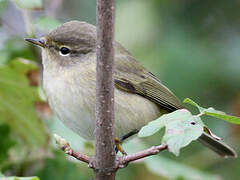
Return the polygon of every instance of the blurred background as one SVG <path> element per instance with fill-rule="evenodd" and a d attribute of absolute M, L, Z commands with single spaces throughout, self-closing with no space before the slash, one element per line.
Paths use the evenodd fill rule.
<path fill-rule="evenodd" d="M 234 1 L 170 0 L 122 0 L 117 2 L 116 9 L 116 40 L 123 44 L 142 64 L 161 79 L 163 83 L 167 86 L 182 100 L 188 96 L 204 107 L 212 106 L 227 113 L 240 116 L 240 1 Z M 13 176 L 36 176 L 43 180 L 70 180 L 89 179 L 93 177 L 92 170 L 85 164 L 68 157 L 57 148 L 52 136 L 55 132 L 68 140 L 74 149 L 90 155 L 94 152 L 92 142 L 86 142 L 61 124 L 54 115 L 49 108 L 41 86 L 41 60 L 39 50 L 24 41 L 23 37 L 40 37 L 53 29 L 60 24 L 72 20 L 79 20 L 94 24 L 96 23 L 95 1 L 83 0 L 11 0 L 0 0 L 0 175 Z M 223 159 L 197 142 L 193 142 L 187 147 L 181 150 L 180 156 L 176 157 L 170 153 L 166 152 L 137 162 L 129 164 L 127 168 L 119 170 L 117 174 L 117 179 L 137 179 L 141 180 L 150 179 L 188 179 L 192 180 L 209 179 L 240 179 L 240 159 Z M 239 143 L 240 133 L 239 126 L 228 124 L 220 120 L 212 118 L 207 118 L 203 120 L 212 130 L 216 134 L 240 153 L 240 147 Z M 152 137 L 143 139 L 135 138 L 127 142 L 124 147 L 129 154 L 160 143 L 160 134 Z M 194 114 L 196 109 L 191 109 Z"/>

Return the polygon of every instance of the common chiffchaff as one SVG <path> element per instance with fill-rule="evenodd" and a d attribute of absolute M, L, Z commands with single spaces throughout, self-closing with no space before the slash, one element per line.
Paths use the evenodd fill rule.
<path fill-rule="evenodd" d="M 94 136 L 95 119 L 96 63 L 96 27 L 85 22 L 75 21 L 71 21 L 62 25 L 45 36 L 38 39 L 25 39 L 35 44 L 42 48 L 43 72 L 43 86 L 48 98 L 51 107 L 56 113 L 60 120 L 67 126 L 79 135 L 88 140 L 93 140 Z M 165 87 L 157 77 L 147 70 L 119 43 L 114 41 L 115 57 L 115 64 L 114 77 L 115 87 L 114 91 L 115 99 L 115 136 L 121 137 L 131 132 L 135 132 L 150 121 L 157 119 L 161 115 L 184 107 L 174 94 L 166 87 Z M 202 143 L 222 156 L 235 156 L 235 152 L 229 147 L 206 133 L 204 133 L 199 139 Z"/>

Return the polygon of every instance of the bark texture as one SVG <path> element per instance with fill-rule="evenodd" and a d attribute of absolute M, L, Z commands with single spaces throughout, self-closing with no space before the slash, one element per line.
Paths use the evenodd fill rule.
<path fill-rule="evenodd" d="M 96 77 L 97 81 L 96 88 L 96 115 L 95 138 L 95 151 L 94 164 L 95 180 L 111 180 L 115 179 L 116 165 L 116 154 L 114 148 L 114 85 L 113 78 L 114 56 L 113 42 L 114 38 L 114 22 L 115 0 L 97 0 L 97 58 Z"/>

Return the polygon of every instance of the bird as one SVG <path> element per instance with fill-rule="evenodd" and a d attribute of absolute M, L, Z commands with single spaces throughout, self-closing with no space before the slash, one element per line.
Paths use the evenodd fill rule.
<path fill-rule="evenodd" d="M 68 127 L 77 134 L 87 140 L 94 140 L 95 116 L 96 82 L 96 42 L 97 38 L 95 26 L 81 21 L 74 20 L 64 23 L 46 35 L 37 39 L 27 38 L 25 40 L 41 47 L 43 70 L 43 88 L 45 91 L 51 108 L 56 114 L 59 119 Z M 164 114 L 185 108 L 181 102 L 159 79 L 159 78 L 142 66 L 131 53 L 118 42 L 114 40 L 113 45 L 115 54 L 114 57 L 114 70 L 113 74 L 114 82 L 114 109 L 115 121 L 114 125 L 115 135 L 123 140 L 136 133 L 146 124 L 158 118 Z M 236 157 L 235 151 L 229 146 L 204 131 L 198 140 L 216 153 L 224 157 Z"/>

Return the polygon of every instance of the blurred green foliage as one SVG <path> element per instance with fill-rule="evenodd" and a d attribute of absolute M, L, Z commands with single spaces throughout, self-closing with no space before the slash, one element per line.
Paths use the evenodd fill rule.
<path fill-rule="evenodd" d="M 12 37 L 14 38 L 7 39 L 4 43 L 4 45 L 2 49 L 0 49 L 1 58 L 0 65 L 3 65 L 9 62 L 14 59 L 19 57 L 27 59 L 34 59 L 34 55 L 32 49 L 24 42 L 22 38 L 18 37 Z"/>
<path fill-rule="evenodd" d="M 25 60 L 16 60 L 3 67 L 0 67 L 0 83 L 1 81 L 0 92 L 1 96 L 0 97 L 0 123 L 7 123 L 24 142 L 31 147 L 38 146 L 46 146 L 47 140 L 47 134 L 44 127 L 42 122 L 37 118 L 36 112 L 34 108 L 34 102 L 40 101 L 39 95 L 36 87 L 30 87 L 29 83 L 26 76 L 27 72 L 33 69 L 37 69 L 35 65 L 29 61 Z"/>
<path fill-rule="evenodd" d="M 42 0 L 14 0 L 15 3 L 19 8 L 30 9 L 42 8 Z"/>
<path fill-rule="evenodd" d="M 6 8 L 7 4 L 7 0 L 0 0 L 0 16 L 1 16 Z"/>
<path fill-rule="evenodd" d="M 84 168 L 78 165 L 72 163 L 68 161 L 66 161 L 66 157 L 64 156 L 63 152 L 55 151 L 54 154 L 55 154 L 55 158 L 50 158 L 46 159 L 45 164 L 45 168 L 42 169 L 36 173 L 40 179 L 47 180 L 51 180 L 54 178 L 53 177 L 58 180 L 64 180 L 69 179 L 74 180 L 85 179 L 89 179 L 90 177 L 94 178 L 93 177 L 91 173 L 91 169 L 87 170 L 86 171 L 86 167 Z"/>
<path fill-rule="evenodd" d="M 6 124 L 1 124 L 0 127 L 0 140 L 1 138 L 0 150 L 1 154 L 0 155 L 0 162 L 3 162 L 7 157 L 8 151 L 15 143 L 14 138 L 13 140 L 10 136 L 10 127 Z"/>
<path fill-rule="evenodd" d="M 39 29 L 47 33 L 48 32 L 52 31 L 54 29 L 61 24 L 59 21 L 53 18 L 44 16 L 42 16 L 37 19 L 36 20 L 34 24 L 35 28 Z"/>
<path fill-rule="evenodd" d="M 139 0 L 122 0 L 117 2 L 116 17 L 116 39 L 129 49 L 138 60 L 161 79 L 163 83 L 171 89 L 180 99 L 190 97 L 205 106 L 212 106 L 232 114 L 240 116 L 240 59 L 240 36 L 239 9 L 240 3 L 236 1 L 204 1 L 196 0 L 192 1 L 184 0 L 180 1 L 152 0 L 145 1 Z M 41 180 L 60 179 L 89 179 L 93 176 L 91 170 L 84 164 L 67 158 L 63 153 L 56 149 L 51 134 L 57 133 L 67 139 L 75 149 L 93 155 L 93 147 L 63 126 L 53 115 L 49 115 L 49 108 L 42 103 L 44 98 L 39 87 L 30 85 L 31 79 L 26 75 L 29 71 L 41 68 L 41 62 L 38 50 L 24 42 L 23 38 L 29 36 L 24 29 L 31 28 L 37 37 L 46 33 L 62 22 L 75 19 L 86 21 L 95 25 L 95 1 L 79 0 L 64 1 L 52 0 L 47 0 L 43 2 L 39 0 L 16 0 L 12 1 L 0 0 L 0 149 L 0 172 L 7 176 L 38 176 Z M 139 162 L 130 164 L 127 168 L 120 170 L 117 174 L 117 179 L 219 179 L 238 179 L 240 175 L 239 159 L 222 159 L 197 143 L 194 143 L 182 150 L 180 156 L 176 157 L 166 152 Z M 228 125 L 227 123 L 208 118 L 204 120 L 214 132 L 231 144 L 235 149 L 239 149 L 239 127 Z M 159 134 L 153 137 L 141 139 L 136 138 L 128 141 L 124 146 L 129 154 L 148 147 L 153 144 L 159 144 Z"/>
<path fill-rule="evenodd" d="M 39 178 L 37 177 L 2 177 L 4 178 L 0 178 L 0 179 L 5 180 L 39 180 Z"/>

